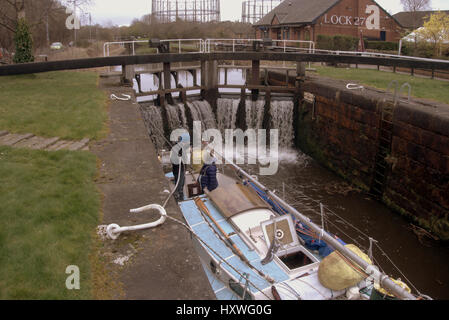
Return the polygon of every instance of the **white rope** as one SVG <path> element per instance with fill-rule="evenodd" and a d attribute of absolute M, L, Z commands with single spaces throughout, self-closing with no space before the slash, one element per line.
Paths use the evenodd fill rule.
<path fill-rule="evenodd" d="M 346 87 L 349 90 L 353 90 L 364 89 L 364 86 L 356 84 L 350 83 L 348 83 Z"/>
<path fill-rule="evenodd" d="M 166 220 L 167 214 L 166 210 L 160 205 L 153 204 L 141 208 L 135 209 L 130 210 L 131 213 L 139 213 L 151 210 L 158 210 L 161 216 L 159 220 L 155 222 L 140 225 L 125 227 L 121 227 L 116 224 L 110 224 L 107 228 L 107 233 L 111 240 L 117 240 L 121 233 L 129 231 L 136 231 L 154 228 L 158 226 L 163 224 Z"/>
<path fill-rule="evenodd" d="M 115 94 L 111 94 L 110 98 L 113 100 L 127 101 L 131 100 L 131 96 L 130 95 L 122 94 L 123 98 L 121 97 L 116 96 Z"/>

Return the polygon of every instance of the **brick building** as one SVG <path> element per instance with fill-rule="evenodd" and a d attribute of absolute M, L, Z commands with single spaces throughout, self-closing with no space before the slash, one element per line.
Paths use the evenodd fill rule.
<path fill-rule="evenodd" d="M 283 39 L 290 40 L 309 40 L 316 41 L 318 35 L 347 35 L 355 37 L 359 37 L 361 32 L 365 38 L 372 40 L 389 41 L 398 41 L 401 37 L 403 28 L 398 21 L 373 0 L 285 0 L 282 3 L 254 25 L 257 38 L 270 38 L 279 40 Z"/>

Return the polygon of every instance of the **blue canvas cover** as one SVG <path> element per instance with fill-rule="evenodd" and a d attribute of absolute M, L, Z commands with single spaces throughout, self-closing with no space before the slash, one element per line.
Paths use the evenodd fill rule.
<path fill-rule="evenodd" d="M 299 221 L 293 216 L 293 221 L 294 221 L 297 234 L 300 238 L 304 240 L 306 248 L 314 251 L 318 251 L 321 258 L 324 258 L 331 254 L 335 249 L 327 244 L 324 240 L 319 240 L 315 234 L 310 230 L 310 228 L 303 224 Z M 269 204 L 274 211 L 281 215 L 289 214 L 289 211 L 284 208 L 279 204 L 269 198 L 267 194 L 253 183 L 249 181 L 245 184 L 252 187 L 263 200 Z M 346 245 L 343 241 L 334 235 L 333 235 L 341 244 Z"/>

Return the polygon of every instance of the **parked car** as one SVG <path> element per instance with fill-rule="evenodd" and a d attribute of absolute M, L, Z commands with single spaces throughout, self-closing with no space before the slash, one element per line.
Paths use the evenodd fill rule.
<path fill-rule="evenodd" d="M 54 42 L 56 43 L 52 43 L 50 47 L 52 51 L 53 50 L 59 50 L 63 49 L 63 46 L 61 42 Z"/>

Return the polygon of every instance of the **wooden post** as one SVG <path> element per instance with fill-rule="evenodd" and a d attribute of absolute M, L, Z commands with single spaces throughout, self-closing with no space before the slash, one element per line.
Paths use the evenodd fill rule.
<path fill-rule="evenodd" d="M 201 85 L 202 87 L 206 87 L 207 79 L 207 65 L 205 60 L 202 60 L 201 63 Z"/>
<path fill-rule="evenodd" d="M 171 67 L 170 63 L 165 62 L 163 65 L 163 72 L 164 84 L 163 89 L 164 91 L 167 90 L 171 89 Z M 171 93 L 166 93 L 164 92 L 165 99 L 169 104 L 173 104 L 174 103 L 173 100 Z"/>
<path fill-rule="evenodd" d="M 226 68 L 224 68 L 224 77 L 225 75 L 224 84 L 227 85 L 228 83 L 228 69 Z"/>
<path fill-rule="evenodd" d="M 187 94 L 186 90 L 182 90 L 184 91 L 180 91 L 179 96 L 182 103 L 185 104 L 187 101 Z M 178 87 L 183 87 L 180 85 L 178 85 Z"/>
<path fill-rule="evenodd" d="M 253 85 L 259 85 L 260 77 L 260 60 L 253 60 L 252 63 L 251 77 L 251 81 L 250 84 Z M 255 89 L 251 91 L 252 93 L 252 100 L 255 101 L 258 99 L 259 92 L 260 91 Z"/>
<path fill-rule="evenodd" d="M 202 61 L 201 66 L 201 81 L 203 88 L 201 91 L 201 95 L 202 99 L 206 100 L 211 105 L 212 111 L 216 114 L 217 107 L 218 91 L 218 60 L 208 60 L 206 61 Z"/>
<path fill-rule="evenodd" d="M 297 65 L 297 69 L 296 73 L 297 73 L 296 77 L 295 86 L 300 89 L 302 82 L 306 81 L 305 80 L 306 72 L 306 63 L 304 62 L 298 62 Z"/>
<path fill-rule="evenodd" d="M 264 116 L 262 124 L 262 129 L 268 130 L 267 131 L 268 135 L 267 135 L 269 140 L 270 135 L 271 119 L 271 112 L 270 114 L 271 106 L 271 90 L 269 89 L 267 89 L 265 93 L 265 101 L 264 112 Z M 269 143 L 269 142 L 270 141 L 266 142 Z"/>
<path fill-rule="evenodd" d="M 240 102 L 238 108 L 236 120 L 236 127 L 241 129 L 245 132 L 248 128 L 247 129 L 246 114 L 246 89 L 242 87 L 240 95 Z"/>
<path fill-rule="evenodd" d="M 218 84 L 218 61 L 216 60 L 210 60 L 212 61 L 208 61 L 209 66 L 208 67 L 208 72 L 209 80 L 207 85 L 208 89 L 210 89 L 217 88 Z"/>
<path fill-rule="evenodd" d="M 132 84 L 135 77 L 135 72 L 134 65 L 122 65 L 122 83 L 125 84 Z"/>

